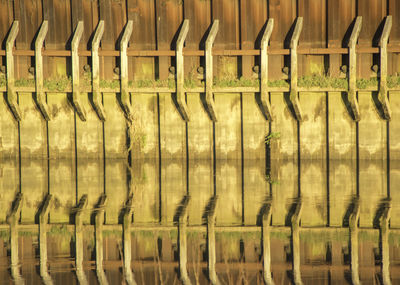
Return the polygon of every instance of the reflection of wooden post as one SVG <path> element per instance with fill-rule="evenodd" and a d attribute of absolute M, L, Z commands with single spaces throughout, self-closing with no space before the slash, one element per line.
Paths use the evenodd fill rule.
<path fill-rule="evenodd" d="M 127 282 L 127 283 L 131 285 L 136 284 L 132 271 L 131 266 L 131 224 L 133 209 L 132 203 L 133 201 L 133 196 L 131 195 L 126 202 L 123 217 L 123 239 L 124 261 L 124 266 L 125 278 Z"/>
<path fill-rule="evenodd" d="M 391 201 L 387 201 L 383 206 L 383 212 L 381 217 L 380 218 L 380 240 L 381 244 L 380 249 L 381 247 L 382 267 L 382 276 L 383 284 L 385 285 L 389 285 L 391 284 L 390 275 L 390 271 L 389 267 L 390 263 L 389 254 L 389 245 L 388 241 L 389 233 L 389 223 L 391 208 Z"/>
<path fill-rule="evenodd" d="M 208 269 L 209 277 L 211 284 L 215 285 L 216 284 L 220 284 L 220 283 L 217 276 L 215 267 L 216 261 L 215 235 L 216 212 L 215 210 L 217 205 L 218 200 L 218 196 L 214 196 L 210 202 L 209 212 L 207 216 L 207 235 L 208 257 Z"/>
<path fill-rule="evenodd" d="M 105 275 L 103 267 L 103 235 L 102 235 L 104 220 L 104 211 L 106 204 L 107 198 L 104 194 L 103 196 L 101 196 L 100 200 L 96 208 L 95 219 L 95 226 L 96 248 L 96 271 L 99 284 L 103 285 L 107 285 L 109 283 L 108 282 Z"/>
<path fill-rule="evenodd" d="M 179 218 L 178 227 L 179 249 L 179 263 L 180 273 L 181 279 L 184 285 L 188 285 L 191 284 L 190 280 L 188 276 L 187 269 L 186 264 L 187 266 L 187 239 L 186 230 L 188 219 L 187 208 L 190 200 L 190 196 L 185 196 L 185 197 L 181 206 L 181 210 Z"/>
<path fill-rule="evenodd" d="M 185 19 L 179 34 L 176 44 L 176 100 L 179 107 L 179 111 L 181 115 L 185 121 L 189 121 L 190 117 L 188 108 L 185 99 L 185 92 L 183 91 L 184 83 L 184 64 L 183 51 L 183 47 L 189 28 L 189 20 Z"/>
<path fill-rule="evenodd" d="M 11 274 L 15 284 L 24 284 L 24 280 L 21 275 L 20 271 L 18 245 L 18 221 L 22 207 L 23 195 L 22 193 L 18 193 L 13 203 L 13 206 L 9 215 L 7 218 L 7 221 L 10 226 L 10 233 L 11 255 Z"/>
<path fill-rule="evenodd" d="M 88 201 L 88 197 L 85 193 L 81 198 L 76 208 L 75 219 L 75 248 L 76 268 L 76 272 L 78 280 L 80 284 L 88 284 L 88 282 L 83 269 L 83 232 L 82 211 L 86 208 Z"/>
<path fill-rule="evenodd" d="M 360 211 L 360 207 L 358 198 L 355 198 L 353 206 L 353 210 L 349 218 L 350 239 L 351 255 L 351 267 L 352 283 L 356 285 L 360 284 L 359 273 L 358 266 L 359 268 L 358 251 L 358 223 Z"/>
<path fill-rule="evenodd" d="M 48 31 L 48 22 L 46 19 L 42 24 L 35 42 L 35 74 L 36 96 L 36 100 L 39 108 L 45 120 L 50 121 L 50 114 L 48 106 L 46 102 L 46 98 L 45 93 L 43 90 L 43 58 L 42 53 L 43 43 Z"/>
<path fill-rule="evenodd" d="M 213 95 L 213 64 L 212 47 L 219 28 L 219 20 L 214 20 L 205 44 L 205 68 L 206 68 L 205 72 L 206 82 L 205 81 L 206 87 L 206 102 L 207 110 L 212 121 L 217 123 L 217 117 L 216 113 L 214 100 Z"/>
<path fill-rule="evenodd" d="M 385 22 L 383 30 L 379 44 L 380 46 L 380 72 L 379 93 L 378 98 L 381 103 L 384 113 L 385 119 L 390 120 L 391 118 L 391 110 L 387 94 L 388 93 L 387 88 L 387 44 L 392 25 L 392 16 L 388 15 L 385 20 Z"/>
<path fill-rule="evenodd" d="M 13 51 L 15 40 L 19 31 L 19 21 L 14 21 L 6 41 L 6 67 L 7 89 L 7 102 L 16 120 L 19 121 L 22 119 L 21 112 L 18 103 L 17 98 L 17 94 L 14 88 L 15 81 L 14 72 L 14 60 Z"/>
<path fill-rule="evenodd" d="M 357 70 L 356 65 L 356 45 L 361 28 L 362 22 L 362 17 L 358 16 L 355 23 L 350 37 L 348 46 L 349 50 L 349 82 L 348 99 L 350 103 L 355 121 L 360 121 L 360 115 L 358 102 L 356 96 L 356 74 Z"/>
<path fill-rule="evenodd" d="M 265 209 L 262 215 L 262 230 L 263 252 L 263 275 L 265 284 L 269 285 L 273 285 L 274 283 L 272 279 L 271 272 L 271 266 L 270 243 L 270 228 L 272 208 L 272 203 L 270 202 L 265 205 Z"/>
<path fill-rule="evenodd" d="M 294 283 L 297 285 L 303 284 L 301 279 L 300 262 L 300 239 L 299 234 L 300 226 L 300 222 L 302 210 L 302 201 L 300 197 L 297 203 L 295 210 L 291 218 L 292 243 L 293 266 L 293 271 Z"/>
<path fill-rule="evenodd" d="M 40 275 L 43 279 L 43 283 L 47 285 L 53 284 L 51 277 L 48 272 L 47 263 L 47 239 L 48 217 L 50 208 L 50 204 L 52 200 L 52 195 L 48 194 L 45 199 L 41 210 L 39 214 L 39 235 L 40 257 Z"/>
<path fill-rule="evenodd" d="M 133 25 L 133 21 L 129 20 L 127 23 L 124 31 L 122 37 L 120 44 L 120 78 L 121 98 L 121 102 L 127 118 L 130 122 L 132 119 L 132 113 L 130 99 L 130 94 L 128 91 L 128 62 L 127 51 L 128 43 L 132 33 Z"/>
<path fill-rule="evenodd" d="M 95 32 L 92 43 L 91 50 L 92 58 L 91 56 L 92 64 L 92 97 L 94 108 L 100 120 L 104 121 L 106 120 L 106 116 L 102 102 L 101 97 L 100 87 L 99 64 L 99 58 L 98 51 L 101 39 L 103 35 L 104 31 L 104 20 L 100 20 Z"/>
<path fill-rule="evenodd" d="M 269 40 L 272 33 L 273 28 L 274 24 L 274 19 L 269 19 L 261 41 L 261 76 L 260 93 L 260 97 L 261 101 L 262 111 L 265 117 L 270 121 L 272 121 L 272 112 L 268 96 L 268 54 L 267 52 Z"/>
<path fill-rule="evenodd" d="M 83 33 L 83 21 L 79 21 L 76 28 L 71 44 L 72 60 L 72 90 L 73 88 L 72 97 L 74 106 L 79 117 L 82 121 L 86 121 L 86 112 L 83 105 L 82 106 L 80 95 L 81 97 L 80 90 L 80 79 L 79 60 L 78 49 L 81 38 Z"/>
<path fill-rule="evenodd" d="M 297 85 L 298 77 L 297 51 L 298 42 L 303 25 L 303 17 L 298 17 L 296 21 L 295 27 L 290 42 L 290 100 L 292 104 L 295 114 L 297 120 L 300 121 L 302 120 L 302 112 L 298 96 L 298 89 Z"/>

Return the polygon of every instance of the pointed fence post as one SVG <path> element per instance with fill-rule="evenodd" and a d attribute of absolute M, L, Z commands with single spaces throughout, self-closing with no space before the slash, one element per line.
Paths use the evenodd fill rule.
<path fill-rule="evenodd" d="M 35 42 L 35 76 L 36 98 L 37 104 L 45 120 L 48 121 L 51 119 L 49 108 L 46 101 L 46 95 L 43 89 L 43 61 L 42 50 L 44 41 L 48 31 L 48 22 L 46 19 L 42 24 L 39 31 L 37 38 Z"/>
<path fill-rule="evenodd" d="M 261 41 L 261 74 L 260 95 L 262 111 L 265 117 L 270 121 L 274 118 L 272 116 L 272 112 L 268 96 L 268 52 L 267 54 L 268 45 L 273 28 L 274 24 L 274 19 L 269 19 L 262 38 Z"/>
<path fill-rule="evenodd" d="M 183 51 L 183 47 L 189 28 L 189 20 L 185 19 L 179 34 L 176 44 L 176 100 L 179 108 L 178 112 L 179 111 L 183 119 L 188 122 L 190 120 L 190 116 L 188 108 L 185 99 L 185 93 L 183 89 L 184 85 L 184 64 Z"/>
<path fill-rule="evenodd" d="M 129 20 L 126 25 L 121 41 L 120 46 L 120 79 L 121 97 L 121 101 L 123 109 L 128 120 L 132 122 L 132 109 L 130 101 L 130 94 L 128 90 L 128 62 L 127 51 L 128 43 L 130 39 L 132 33 L 133 27 L 133 21 Z"/>
<path fill-rule="evenodd" d="M 19 30 L 19 21 L 14 21 L 6 41 L 6 67 L 7 89 L 7 102 L 11 111 L 13 115 L 17 121 L 21 121 L 22 117 L 20 109 L 18 103 L 17 94 L 15 90 L 14 61 L 13 50 L 16 38 L 18 34 Z"/>
<path fill-rule="evenodd" d="M 101 39 L 103 35 L 104 31 L 104 20 L 100 20 L 95 32 L 92 43 L 91 51 L 92 57 L 91 55 L 92 63 L 92 99 L 95 110 L 100 120 L 105 121 L 106 117 L 105 111 L 102 102 L 102 95 L 100 91 L 100 82 L 99 69 L 100 71 L 99 62 L 99 58 L 98 51 Z"/>
<path fill-rule="evenodd" d="M 298 42 L 303 25 L 303 18 L 298 16 L 292 37 L 290 41 L 290 100 L 293 106 L 293 107 L 297 121 L 302 121 L 303 117 L 302 115 L 302 111 L 299 100 L 298 95 L 298 88 L 297 84 L 298 80 L 298 71 L 297 50 Z"/>
<path fill-rule="evenodd" d="M 206 89 L 206 94 L 205 99 L 208 113 L 210 117 L 213 122 L 217 122 L 217 116 L 215 108 L 215 104 L 213 96 L 213 62 L 212 47 L 219 28 L 219 20 L 214 20 L 210 31 L 205 44 L 206 49 L 205 52 L 205 58 L 206 64 L 205 62 L 206 71 L 205 69 L 206 77 L 206 83 L 205 81 Z"/>
<path fill-rule="evenodd" d="M 80 85 L 79 59 L 78 51 L 79 43 L 81 39 L 83 32 L 83 21 L 79 21 L 76 28 L 71 44 L 72 56 L 72 86 L 73 92 L 72 97 L 74 105 L 79 117 L 82 121 L 86 121 L 86 112 L 81 102 Z"/>
<path fill-rule="evenodd" d="M 390 104 L 388 99 L 387 80 L 387 44 L 392 25 L 392 16 L 388 15 L 385 20 L 385 22 L 383 30 L 379 44 L 380 48 L 380 73 L 379 92 L 378 97 L 383 109 L 383 112 L 386 120 L 391 120 L 391 111 Z"/>

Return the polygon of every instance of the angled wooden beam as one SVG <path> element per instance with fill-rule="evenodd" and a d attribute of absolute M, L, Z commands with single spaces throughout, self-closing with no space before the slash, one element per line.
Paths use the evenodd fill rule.
<path fill-rule="evenodd" d="M 137 285 L 132 271 L 131 264 L 131 223 L 133 211 L 133 195 L 131 194 L 128 198 L 125 204 L 123 215 L 123 251 L 125 279 L 129 285 Z"/>
<path fill-rule="evenodd" d="M 270 105 L 268 93 L 268 53 L 267 51 L 270 38 L 273 29 L 274 23 L 274 19 L 269 19 L 262 38 L 261 41 L 261 71 L 260 94 L 260 98 L 262 110 L 264 117 L 271 121 L 273 119 L 271 106 Z"/>
<path fill-rule="evenodd" d="M 219 285 L 220 283 L 217 275 L 215 266 L 216 262 L 216 257 L 215 234 L 216 212 L 215 210 L 217 206 L 218 196 L 215 195 L 210 201 L 208 209 L 207 218 L 207 238 L 208 260 L 208 271 L 210 283 L 214 285 Z"/>
<path fill-rule="evenodd" d="M 83 229 L 82 212 L 86 209 L 88 201 L 88 197 L 85 193 L 81 198 L 76 208 L 75 219 L 75 256 L 76 272 L 78 280 L 80 284 L 88 284 L 87 278 L 84 271 L 83 266 Z"/>
<path fill-rule="evenodd" d="M 189 28 L 189 20 L 185 19 L 181 28 L 176 44 L 176 99 L 179 110 L 178 110 L 182 117 L 186 121 L 190 121 L 190 116 L 189 111 L 185 99 L 185 93 L 183 89 L 184 85 L 184 64 L 183 51 L 183 47 Z"/>
<path fill-rule="evenodd" d="M 390 199 L 383 203 L 383 208 L 382 215 L 379 220 L 380 224 L 380 246 L 382 262 L 381 266 L 382 274 L 382 280 L 384 285 L 391 285 L 390 272 L 390 267 L 389 244 L 389 223 L 391 211 L 392 204 Z"/>
<path fill-rule="evenodd" d="M 104 213 L 107 201 L 107 195 L 102 195 L 97 206 L 95 210 L 95 227 L 96 259 L 96 272 L 99 284 L 104 285 L 109 285 L 104 271 L 103 264 L 103 231 L 104 217 Z"/>
<path fill-rule="evenodd" d="M 214 20 L 210 31 L 208 36 L 206 40 L 205 47 L 206 48 L 205 53 L 205 77 L 206 77 L 205 81 L 206 88 L 205 92 L 206 92 L 205 98 L 206 103 L 207 111 L 210 117 L 213 122 L 217 122 L 217 117 L 214 99 L 213 96 L 213 62 L 212 47 L 216 37 L 219 27 L 219 20 Z"/>
<path fill-rule="evenodd" d="M 387 80 L 387 44 L 392 25 L 392 16 L 388 15 L 385 20 L 385 22 L 383 30 L 379 44 L 380 48 L 380 76 L 379 89 L 378 98 L 381 104 L 383 109 L 383 113 L 386 120 L 391 120 L 391 111 L 390 104 L 388 99 Z"/>
<path fill-rule="evenodd" d="M 44 81 L 43 72 L 43 61 L 42 50 L 44 41 L 48 31 L 48 22 L 46 19 L 42 24 L 39 31 L 37 38 L 35 42 L 35 79 L 36 97 L 36 101 L 40 111 L 45 120 L 48 121 L 51 119 L 49 108 L 46 101 L 46 95 L 43 89 L 43 79 Z"/>
<path fill-rule="evenodd" d="M 76 28 L 71 44 L 72 66 L 72 90 L 73 88 L 72 95 L 73 103 L 79 117 L 82 121 L 86 121 L 86 112 L 84 106 L 82 105 L 80 96 L 81 96 L 79 88 L 80 84 L 79 58 L 78 51 L 79 43 L 81 39 L 83 32 L 84 26 L 83 21 L 79 21 Z"/>
<path fill-rule="evenodd" d="M 10 227 L 10 234 L 11 256 L 11 266 L 10 264 L 12 278 L 15 284 L 25 284 L 25 283 L 20 271 L 19 255 L 18 240 L 19 235 L 18 230 L 18 222 L 20 215 L 21 210 L 23 203 L 23 193 L 18 193 L 14 201 L 13 200 L 13 205 L 9 215 L 7 217 L 7 222 Z"/>
<path fill-rule="evenodd" d="M 303 25 L 303 17 L 298 17 L 296 21 L 295 27 L 290 42 L 290 100 L 292 104 L 296 119 L 299 121 L 302 121 L 303 117 L 301 108 L 298 96 L 298 88 L 297 84 L 298 80 L 298 71 L 297 50 L 298 42 Z"/>
<path fill-rule="evenodd" d="M 356 285 L 360 284 L 359 271 L 359 259 L 358 250 L 359 252 L 358 243 L 358 223 L 360 212 L 360 206 L 358 197 L 356 197 L 353 202 L 353 209 L 351 215 L 350 213 L 349 222 L 350 239 L 351 255 L 351 271 L 352 283 Z"/>
<path fill-rule="evenodd" d="M 300 222 L 303 206 L 302 198 L 300 197 L 298 200 L 295 205 L 295 210 L 291 218 L 291 224 L 292 244 L 293 266 L 293 275 L 295 285 L 299 285 L 303 284 L 301 279 L 300 262 L 300 235 L 299 237 L 300 229 Z"/>
<path fill-rule="evenodd" d="M 14 21 L 6 41 L 6 67 L 7 89 L 7 102 L 12 113 L 14 117 L 19 122 L 22 118 L 21 112 L 18 104 L 17 93 L 15 89 L 14 61 L 13 50 L 16 38 L 19 31 L 19 21 Z"/>
<path fill-rule="evenodd" d="M 362 24 L 362 16 L 357 16 L 353 29 L 351 33 L 348 45 L 349 53 L 349 73 L 348 78 L 349 84 L 348 97 L 355 121 L 360 121 L 360 114 L 358 102 L 356 95 L 356 75 L 357 69 L 356 64 L 357 60 L 356 55 L 356 44 L 361 30 Z"/>
<path fill-rule="evenodd" d="M 102 94 L 100 91 L 100 82 L 99 69 L 100 71 L 99 62 L 99 56 L 98 51 L 101 39 L 103 35 L 104 31 L 104 20 L 100 20 L 95 32 L 93 39 L 91 48 L 92 70 L 92 99 L 95 111 L 100 120 L 105 121 L 106 119 L 106 114 L 102 102 Z"/>
<path fill-rule="evenodd" d="M 179 257 L 179 261 L 180 277 L 184 285 L 192 285 L 187 271 L 187 236 L 186 231 L 188 220 L 188 215 L 187 210 L 190 200 L 190 196 L 185 196 L 183 200 L 182 205 L 180 205 L 181 209 L 180 216 L 179 214 L 178 231 Z"/>
<path fill-rule="evenodd" d="M 48 217 L 51 203 L 52 201 L 52 195 L 48 194 L 45 198 L 41 209 L 39 213 L 39 236 L 40 258 L 40 275 L 42 279 L 44 284 L 49 285 L 53 284 L 53 280 L 48 272 L 47 243 Z"/>
<path fill-rule="evenodd" d="M 129 20 L 126 25 L 122 37 L 120 44 L 120 79 L 121 97 L 121 101 L 123 109 L 128 120 L 132 122 L 132 109 L 130 99 L 130 94 L 128 90 L 128 62 L 127 51 L 128 43 L 130 39 L 132 33 L 133 27 L 133 21 Z"/>
<path fill-rule="evenodd" d="M 274 283 L 271 273 L 271 257 L 270 250 L 271 252 L 270 243 L 270 226 L 272 214 L 272 201 L 265 205 L 265 208 L 262 214 L 262 228 L 263 262 L 263 273 L 264 283 L 268 285 L 273 285 Z"/>

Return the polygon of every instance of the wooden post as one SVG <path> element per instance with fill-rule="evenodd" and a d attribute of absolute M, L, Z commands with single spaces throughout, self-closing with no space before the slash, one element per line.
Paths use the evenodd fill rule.
<path fill-rule="evenodd" d="M 20 121 L 22 118 L 21 112 L 18 104 L 17 95 L 14 84 L 15 84 L 14 67 L 14 63 L 13 50 L 16 38 L 19 31 L 19 21 L 14 21 L 6 41 L 6 66 L 7 88 L 7 101 L 11 111 L 16 120 Z"/>
<path fill-rule="evenodd" d="M 35 76 L 36 98 L 37 104 L 45 120 L 49 121 L 51 118 L 48 106 L 46 100 L 46 95 L 43 89 L 43 58 L 42 53 L 43 43 L 47 34 L 48 30 L 48 22 L 46 19 L 42 24 L 39 31 L 37 38 L 35 42 Z"/>
<path fill-rule="evenodd" d="M 205 81 L 206 89 L 206 101 L 207 111 L 210 117 L 213 122 L 217 122 L 217 117 L 215 109 L 215 105 L 213 95 L 213 64 L 212 47 L 217 33 L 219 28 L 219 20 L 214 20 L 210 31 L 205 44 L 205 61 L 206 61 L 205 65 L 206 83 Z"/>
<path fill-rule="evenodd" d="M 10 213 L 7 218 L 7 222 L 10 227 L 10 233 L 11 255 L 11 273 L 13 280 L 16 284 L 23 284 L 25 283 L 20 271 L 18 241 L 19 234 L 18 233 L 18 222 L 23 202 L 23 193 L 18 193 L 13 203 L 13 206 Z"/>
<path fill-rule="evenodd" d="M 298 77 L 297 51 L 298 42 L 303 25 L 303 17 L 298 17 L 296 21 L 295 27 L 290 42 L 290 100 L 293 106 L 293 107 L 297 121 L 302 121 L 303 117 L 301 108 L 298 96 L 298 86 L 297 88 Z"/>
<path fill-rule="evenodd" d="M 104 214 L 104 210 L 106 206 L 107 199 L 106 195 L 102 195 L 96 208 L 95 218 L 95 222 L 96 252 L 96 272 L 99 284 L 104 285 L 109 285 L 103 268 L 103 234 Z"/>
<path fill-rule="evenodd" d="M 94 108 L 100 120 L 105 121 L 106 117 L 105 111 L 102 102 L 102 95 L 100 91 L 99 60 L 98 50 L 99 48 L 100 42 L 104 32 L 104 20 L 100 20 L 95 32 L 93 39 L 91 48 L 92 60 L 92 97 Z"/>
<path fill-rule="evenodd" d="M 351 269 L 352 283 L 356 285 L 360 284 L 359 271 L 358 240 L 358 223 L 360 211 L 359 199 L 357 198 L 356 197 L 353 203 L 353 210 L 349 218 L 350 241 L 351 253 Z"/>
<path fill-rule="evenodd" d="M 293 265 L 293 272 L 294 284 L 299 285 L 303 284 L 301 279 L 300 262 L 300 239 L 299 234 L 300 226 L 300 222 L 303 205 L 302 200 L 303 199 L 299 198 L 295 206 L 295 210 L 291 218 L 292 245 Z"/>
<path fill-rule="evenodd" d="M 184 85 L 184 64 L 183 51 L 183 47 L 189 28 L 189 20 L 185 19 L 181 28 L 176 44 L 176 99 L 178 107 L 178 110 L 184 120 L 188 122 L 190 120 L 190 116 L 188 108 L 185 99 L 185 93 L 183 89 Z"/>
<path fill-rule="evenodd" d="M 179 262 L 180 276 L 182 281 L 184 285 L 190 285 L 191 283 L 187 271 L 187 239 L 186 230 L 188 219 L 187 208 L 190 201 L 190 196 L 185 196 L 181 206 L 181 211 L 179 217 L 178 227 L 179 249 Z"/>
<path fill-rule="evenodd" d="M 47 239 L 48 217 L 50 208 L 50 204 L 52 201 L 52 195 L 48 194 L 45 198 L 44 202 L 39 214 L 39 236 L 40 258 L 40 275 L 42 278 L 44 284 L 49 285 L 53 284 L 52 279 L 48 272 L 47 261 Z"/>
<path fill-rule="evenodd" d="M 132 110 L 130 100 L 130 94 L 127 89 L 128 89 L 128 64 L 127 51 L 128 43 L 132 33 L 133 25 L 133 21 L 129 20 L 126 25 L 121 41 L 120 46 L 120 80 L 121 96 L 121 100 L 122 106 L 128 120 L 132 122 Z"/>
<path fill-rule="evenodd" d="M 132 274 L 131 263 L 131 221 L 133 212 L 133 208 L 132 204 L 133 200 L 133 195 L 130 195 L 128 199 L 125 204 L 124 212 L 123 217 L 123 238 L 124 264 L 125 280 L 126 280 L 128 284 L 133 285 L 137 285 L 136 284 L 133 273 Z"/>
<path fill-rule="evenodd" d="M 391 208 L 391 200 L 387 200 L 383 205 L 383 212 L 380 218 L 380 244 L 382 263 L 381 267 L 383 284 L 386 285 L 391 285 L 390 272 L 390 268 L 389 245 L 389 223 Z"/>
<path fill-rule="evenodd" d="M 74 105 L 79 117 L 82 121 L 86 121 L 86 112 L 81 102 L 80 95 L 80 81 L 79 60 L 78 49 L 79 45 L 83 32 L 83 21 L 79 21 L 76 28 L 71 44 L 72 56 L 72 86 L 73 92 L 72 97 Z"/>
<path fill-rule="evenodd" d="M 272 116 L 272 112 L 268 96 L 268 52 L 267 54 L 268 45 L 273 28 L 274 24 L 274 19 L 269 19 L 261 41 L 261 73 L 260 94 L 261 104 L 263 115 L 271 122 L 273 118 Z"/>
<path fill-rule="evenodd" d="M 274 283 L 272 279 L 271 272 L 271 266 L 270 243 L 270 228 L 272 208 L 272 202 L 270 202 L 265 205 L 265 209 L 262 215 L 262 239 L 263 245 L 262 243 L 263 253 L 263 276 L 265 284 L 269 285 L 273 285 Z"/>
<path fill-rule="evenodd" d="M 86 276 L 83 269 L 83 223 L 81 215 L 83 210 L 86 208 L 88 202 L 88 198 L 87 194 L 81 196 L 81 198 L 76 208 L 75 219 L 75 248 L 76 268 L 76 272 L 78 280 L 80 284 L 88 284 Z"/>
<path fill-rule="evenodd" d="M 358 16 L 355 23 L 350 37 L 348 46 L 349 50 L 349 79 L 348 77 L 349 82 L 348 99 L 350 103 L 355 121 L 360 121 L 360 115 L 358 102 L 356 96 L 356 74 L 357 70 L 356 65 L 356 45 L 361 28 L 362 24 L 362 17 Z"/>
<path fill-rule="evenodd" d="M 392 16 L 388 15 L 385 20 L 385 22 L 383 30 L 379 44 L 380 48 L 380 72 L 379 93 L 378 97 L 382 106 L 385 119 L 390 120 L 391 118 L 391 110 L 390 105 L 387 94 L 388 93 L 387 86 L 387 44 L 392 25 Z"/>
<path fill-rule="evenodd" d="M 214 196 L 211 200 L 209 206 L 209 211 L 207 217 L 207 238 L 208 260 L 208 271 L 210 283 L 214 285 L 219 285 L 220 283 L 216 271 L 215 267 L 216 261 L 215 235 L 216 212 L 215 210 L 217 206 L 218 196 Z"/>

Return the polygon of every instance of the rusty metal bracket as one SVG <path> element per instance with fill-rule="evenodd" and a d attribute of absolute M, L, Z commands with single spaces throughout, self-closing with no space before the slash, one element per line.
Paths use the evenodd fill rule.
<path fill-rule="evenodd" d="M 102 95 L 100 91 L 99 62 L 99 56 L 98 51 L 101 39 L 103 35 L 104 31 L 104 20 L 100 20 L 95 32 L 93 39 L 91 48 L 92 70 L 92 99 L 94 108 L 100 120 L 105 121 L 106 117 L 105 111 L 102 102 Z"/>
<path fill-rule="evenodd" d="M 130 101 L 130 94 L 128 90 L 128 64 L 127 51 L 128 43 L 132 33 L 133 27 L 133 21 L 129 20 L 126 25 L 120 44 L 120 77 L 121 97 L 121 101 L 123 109 L 128 120 L 132 122 L 132 109 Z"/>
<path fill-rule="evenodd" d="M 35 42 L 35 76 L 36 98 L 37 104 L 45 120 L 48 121 L 51 119 L 49 108 L 46 101 L 46 95 L 43 89 L 43 79 L 44 81 L 43 72 L 43 61 L 42 50 L 44 41 L 48 31 L 48 22 L 46 19 L 42 24 L 39 31 L 37 38 Z"/>
<path fill-rule="evenodd" d="M 81 102 L 79 86 L 80 86 L 79 58 L 78 52 L 78 48 L 83 32 L 83 21 L 79 21 L 76 28 L 71 44 L 72 60 L 72 88 L 73 90 L 72 95 L 73 103 L 80 119 L 83 121 L 86 121 L 86 112 Z"/>
<path fill-rule="evenodd" d="M 302 121 L 303 117 L 301 108 L 298 96 L 298 88 L 297 84 L 298 80 L 298 73 L 297 50 L 298 42 L 303 25 L 303 17 L 298 17 L 296 21 L 295 27 L 290 42 L 290 100 L 293 106 L 294 112 L 295 112 L 295 116 L 298 121 Z"/>
<path fill-rule="evenodd" d="M 13 49 L 17 35 L 19 31 L 19 21 L 14 21 L 6 41 L 6 66 L 7 88 L 7 102 L 11 111 L 13 115 L 17 121 L 21 121 L 22 117 L 17 98 L 17 94 L 14 88 L 15 88 L 14 64 Z"/>
<path fill-rule="evenodd" d="M 356 95 L 356 70 L 357 72 L 356 65 L 356 44 L 361 30 L 362 22 L 362 16 L 357 16 L 349 41 L 348 45 L 349 53 L 349 73 L 348 77 L 349 83 L 348 97 L 355 121 L 360 121 L 360 114 L 359 107 Z"/>
<path fill-rule="evenodd" d="M 185 93 L 183 89 L 184 85 L 184 64 L 183 51 L 183 47 L 189 28 L 189 20 L 185 19 L 179 34 L 176 44 L 176 99 L 179 110 L 178 110 L 182 116 L 183 120 L 188 121 L 190 120 L 190 116 L 188 108 L 185 99 Z"/>
<path fill-rule="evenodd" d="M 270 38 L 274 25 L 274 19 L 269 19 L 261 41 L 261 74 L 260 91 L 260 95 L 262 111 L 265 117 L 270 121 L 273 120 L 271 107 L 268 96 L 268 55 L 267 51 Z"/>
<path fill-rule="evenodd" d="M 206 88 L 205 92 L 206 92 L 205 98 L 207 110 L 212 121 L 217 123 L 217 117 L 215 108 L 215 104 L 213 96 L 213 62 L 212 47 L 219 28 L 219 20 L 214 20 L 205 44 L 206 49 L 205 52 L 205 67 L 206 83 L 205 81 Z"/>
<path fill-rule="evenodd" d="M 385 22 L 383 30 L 379 44 L 380 48 L 380 76 L 379 89 L 378 98 L 382 106 L 385 119 L 390 121 L 391 117 L 391 111 L 390 104 L 388 99 L 387 80 L 387 44 L 392 25 L 392 16 L 388 15 L 385 20 Z"/>

